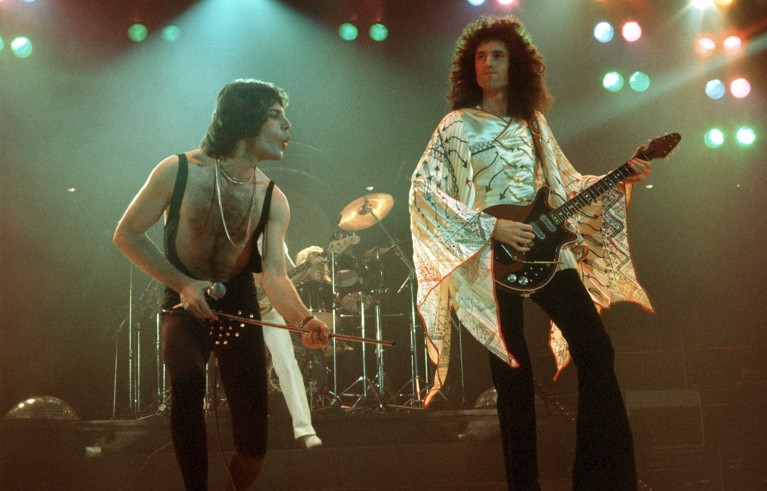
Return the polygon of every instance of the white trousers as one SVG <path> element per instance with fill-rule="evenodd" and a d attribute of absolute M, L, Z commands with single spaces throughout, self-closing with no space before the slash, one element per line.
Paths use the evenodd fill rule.
<path fill-rule="evenodd" d="M 311 414 L 303 378 L 295 356 L 290 331 L 283 329 L 264 326 L 263 335 L 266 346 L 271 355 L 272 363 L 276 374 L 292 420 L 295 439 L 308 435 L 315 435 L 316 432 L 311 422 Z M 278 314 L 274 308 L 270 308 L 268 312 L 262 314 L 262 321 L 278 324 L 285 324 L 284 319 Z"/>

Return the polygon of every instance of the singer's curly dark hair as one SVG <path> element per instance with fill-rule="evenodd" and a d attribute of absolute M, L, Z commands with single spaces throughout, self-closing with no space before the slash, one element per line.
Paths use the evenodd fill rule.
<path fill-rule="evenodd" d="M 268 112 L 275 102 L 286 108 L 288 101 L 287 92 L 271 83 L 253 79 L 238 79 L 224 86 L 218 94 L 216 108 L 211 122 L 201 143 L 201 149 L 206 155 L 216 158 L 226 158 L 231 156 L 235 149 L 237 142 L 243 138 L 257 136 L 268 117 Z"/>
<path fill-rule="evenodd" d="M 512 16 L 500 17 L 487 16 L 479 19 L 467 25 L 458 41 L 451 62 L 452 70 L 450 76 L 451 88 L 447 95 L 452 110 L 478 106 L 482 100 L 482 90 L 476 82 L 475 53 L 479 45 L 485 41 L 496 40 L 503 42 L 509 51 L 508 94 L 508 115 L 516 118 L 525 119 L 531 118 L 536 110 L 542 112 L 548 110 L 553 100 L 549 94 L 544 79 L 545 65 L 542 58 L 528 37 L 521 23 Z"/>

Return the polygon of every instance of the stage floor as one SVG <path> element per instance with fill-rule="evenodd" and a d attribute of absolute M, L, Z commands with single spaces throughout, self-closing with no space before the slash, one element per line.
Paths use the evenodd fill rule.
<path fill-rule="evenodd" d="M 448 410 L 389 408 L 323 409 L 313 412 L 313 422 L 325 446 L 307 451 L 295 442 L 287 413 L 270 416 L 269 447 L 265 465 L 253 490 L 477 490 L 500 491 L 506 489 L 495 409 Z M 167 415 L 142 418 L 98 421 L 6 420 L 0 426 L 0 487 L 3 491 L 30 490 L 88 490 L 175 491 L 184 489 L 172 450 Z M 635 432 L 640 490 L 767 490 L 765 447 L 722 447 L 646 448 Z M 563 491 L 571 489 L 570 473 L 574 452 L 574 426 L 571 420 L 543 409 L 539 414 L 539 467 L 543 491 Z M 217 413 L 208 413 L 209 481 L 211 490 L 222 490 L 226 479 L 224 462 L 232 453 L 230 418 L 225 407 Z"/>
<path fill-rule="evenodd" d="M 503 490 L 505 485 L 495 410 L 425 411 L 417 409 L 330 409 L 316 411 L 312 419 L 324 444 L 322 448 L 305 450 L 294 440 L 288 416 L 270 416 L 269 449 L 265 465 L 254 490 L 473 490 Z M 2 459 L 0 487 L 4 490 L 182 490 L 181 478 L 174 459 L 166 415 L 136 420 L 80 421 L 14 420 L 4 422 L 2 428 Z M 232 452 L 230 419 L 226 409 L 208 416 L 210 490 L 222 489 L 225 477 L 224 461 Z M 548 489 L 569 489 L 569 482 L 560 487 Z"/>

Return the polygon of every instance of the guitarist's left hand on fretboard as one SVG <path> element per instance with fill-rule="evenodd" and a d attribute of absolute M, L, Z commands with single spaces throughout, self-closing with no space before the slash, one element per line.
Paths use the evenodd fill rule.
<path fill-rule="evenodd" d="M 627 163 L 633 172 L 632 174 L 626 177 L 623 181 L 624 183 L 633 185 L 645 182 L 650 176 L 652 168 L 652 163 L 644 154 L 645 145 L 641 145 L 636 151 L 631 159 Z"/>

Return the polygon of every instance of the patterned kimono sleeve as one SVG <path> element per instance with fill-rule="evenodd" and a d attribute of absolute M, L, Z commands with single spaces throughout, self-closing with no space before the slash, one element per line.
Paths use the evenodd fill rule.
<path fill-rule="evenodd" d="M 618 301 L 628 301 L 637 303 L 651 312 L 652 306 L 646 292 L 637 281 L 628 243 L 627 210 L 631 195 L 631 187 L 620 183 L 580 211 L 571 222 L 579 239 L 572 249 L 578 260 L 578 272 L 583 283 L 600 312 Z M 539 123 L 544 140 L 550 182 L 557 197 L 569 199 L 598 181 L 604 176 L 584 175 L 577 172 L 563 153 L 542 115 L 538 115 Z M 550 345 L 555 355 L 558 374 L 570 360 L 567 344 L 556 325 L 552 322 L 550 333 Z M 558 177 L 551 182 L 551 175 Z"/>
<path fill-rule="evenodd" d="M 430 358 L 439 366 L 435 379 L 435 394 L 447 372 L 450 340 L 450 304 L 451 292 L 461 287 L 460 281 L 450 277 L 452 273 L 486 245 L 495 226 L 496 219 L 488 214 L 470 209 L 474 196 L 469 146 L 459 112 L 452 112 L 445 117 L 435 131 L 412 176 L 409 200 L 414 261 L 418 284 L 417 304 L 427 332 Z"/>

